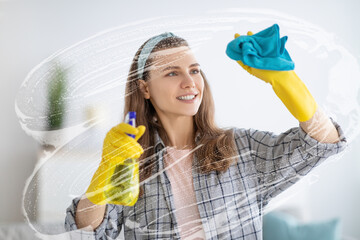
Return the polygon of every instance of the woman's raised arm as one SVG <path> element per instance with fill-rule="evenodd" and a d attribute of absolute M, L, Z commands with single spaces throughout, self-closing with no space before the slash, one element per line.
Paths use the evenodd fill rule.
<path fill-rule="evenodd" d="M 323 112 L 321 108 L 318 107 L 315 113 L 312 117 L 312 118 L 304 122 L 300 122 L 300 125 L 303 130 L 313 138 L 320 142 L 325 143 L 336 143 L 340 141 L 339 135 L 338 132 L 328 116 Z"/>

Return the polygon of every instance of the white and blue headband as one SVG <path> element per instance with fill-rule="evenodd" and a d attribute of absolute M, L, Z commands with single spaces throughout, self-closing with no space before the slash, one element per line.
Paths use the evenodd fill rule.
<path fill-rule="evenodd" d="M 170 32 L 166 32 L 159 35 L 152 37 L 145 45 L 142 49 L 139 55 L 138 62 L 138 66 L 137 70 L 138 74 L 138 79 L 142 79 L 143 77 L 144 70 L 145 64 L 154 47 L 162 40 L 169 37 L 173 37 L 176 36 L 172 33 Z"/>

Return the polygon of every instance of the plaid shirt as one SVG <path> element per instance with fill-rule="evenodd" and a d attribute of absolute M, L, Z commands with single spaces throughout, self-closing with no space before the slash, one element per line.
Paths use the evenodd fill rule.
<path fill-rule="evenodd" d="M 339 133 L 340 141 L 334 144 L 318 142 L 303 131 L 300 126 L 292 128 L 278 135 L 271 132 L 239 128 L 234 128 L 235 141 L 238 153 L 237 161 L 226 172 L 221 174 L 214 171 L 207 174 L 201 174 L 196 171 L 194 165 L 197 160 L 195 154 L 192 173 L 195 192 L 201 220 L 207 239 L 262 239 L 262 216 L 263 210 L 270 200 L 291 186 L 327 158 L 343 150 L 346 146 L 346 139 L 340 126 L 330 118 Z M 125 239 L 180 239 L 175 213 L 174 201 L 170 182 L 164 168 L 163 156 L 166 148 L 157 133 L 155 148 L 157 160 L 154 175 L 144 182 L 144 194 L 133 207 L 107 204 L 103 222 L 92 232 L 77 229 L 74 218 L 76 210 L 80 197 L 75 198 L 67 210 L 65 225 L 67 231 L 77 232 L 82 239 L 86 236 L 92 239 L 100 239 L 117 238 L 123 226 Z"/>

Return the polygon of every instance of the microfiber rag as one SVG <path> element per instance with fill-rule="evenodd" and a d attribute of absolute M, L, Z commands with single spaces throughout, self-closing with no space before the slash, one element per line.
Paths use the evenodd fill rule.
<path fill-rule="evenodd" d="M 241 36 L 237 38 L 232 41 L 227 45 L 226 54 L 232 59 L 237 61 L 241 60 L 244 64 L 254 68 L 260 69 L 282 71 L 286 71 L 293 70 L 295 65 L 285 48 L 285 44 L 287 40 L 287 36 L 280 38 L 279 35 L 279 27 L 276 23 L 274 25 L 259 32 L 253 35 L 249 36 Z"/>

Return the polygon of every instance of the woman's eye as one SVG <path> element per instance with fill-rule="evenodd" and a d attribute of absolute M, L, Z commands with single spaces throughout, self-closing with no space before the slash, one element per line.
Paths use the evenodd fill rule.
<path fill-rule="evenodd" d="M 176 72 L 171 72 L 166 75 L 167 76 L 176 76 L 179 74 Z M 195 69 L 190 72 L 193 74 L 198 74 L 200 71 L 201 70 Z"/>
<path fill-rule="evenodd" d="M 166 76 L 176 76 L 176 73 L 175 72 L 171 72 Z"/>

